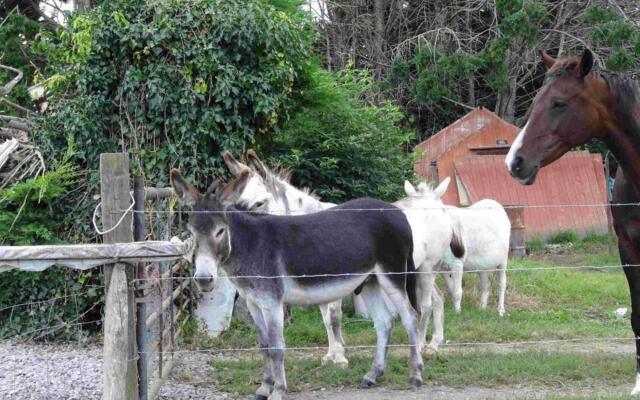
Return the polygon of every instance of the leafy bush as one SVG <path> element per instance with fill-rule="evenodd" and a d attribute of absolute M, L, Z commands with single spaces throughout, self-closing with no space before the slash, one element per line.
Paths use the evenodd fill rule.
<path fill-rule="evenodd" d="M 402 181 L 411 175 L 412 159 L 406 152 L 406 147 L 414 134 L 401 126 L 404 117 L 397 107 L 385 102 L 379 106 L 369 105 L 364 97 L 373 85 L 369 75 L 348 70 L 333 75 L 312 65 L 307 73 L 308 82 L 305 90 L 292 100 L 291 118 L 264 144 L 262 151 L 270 155 L 272 163 L 280 163 L 293 170 L 293 180 L 295 184 L 313 189 L 326 201 L 340 202 L 357 197 L 372 196 L 387 200 L 396 200 L 401 193 Z"/>
<path fill-rule="evenodd" d="M 98 290 L 100 275 L 88 271 L 84 272 L 55 268 L 40 272 L 10 271 L 0 274 L 0 338 L 18 335 L 25 337 L 49 338 L 74 336 L 81 331 L 77 324 L 100 319 L 102 291 Z M 76 175 L 73 168 L 64 165 L 59 168 L 40 177 L 19 184 L 12 188 L 0 191 L 0 239 L 4 245 L 27 245 L 53 243 L 58 243 L 63 217 L 52 210 L 51 204 L 61 198 L 75 181 Z M 87 324 L 83 328 L 98 328 L 100 323 Z"/>
<path fill-rule="evenodd" d="M 607 69 L 620 72 L 630 70 L 636 67 L 637 63 L 637 57 L 640 56 L 640 33 L 631 22 L 624 18 L 618 12 L 595 5 L 588 7 L 585 13 L 585 21 L 593 25 L 593 29 L 589 33 L 589 37 L 598 44 L 611 49 L 606 64 Z"/>
<path fill-rule="evenodd" d="M 55 90 L 47 135 L 63 143 L 69 134 L 82 146 L 75 154 L 85 165 L 96 168 L 99 153 L 121 149 L 130 152 L 139 163 L 138 167 L 152 182 L 167 183 L 168 166 L 181 167 L 198 182 L 222 171 L 221 157 L 210 157 L 224 149 L 240 150 L 260 134 L 267 132 L 279 121 L 284 112 L 284 103 L 293 87 L 307 51 L 301 26 L 264 1 L 217 0 L 213 1 L 198 0 L 157 2 L 120 0 L 107 2 L 88 13 L 70 18 L 70 31 L 63 31 L 58 40 L 48 39 L 37 47 L 52 58 L 49 86 Z"/>
<path fill-rule="evenodd" d="M 226 149 L 238 152 L 270 132 L 286 115 L 287 100 L 296 86 L 298 75 L 308 55 L 309 34 L 303 19 L 291 17 L 263 0 L 183 0 L 169 1 L 117 0 L 103 3 L 88 13 L 72 15 L 69 19 L 69 27 L 56 37 L 44 37 L 35 48 L 50 59 L 47 86 L 52 92 L 50 110 L 37 137 L 44 152 L 53 157 L 65 151 L 68 135 L 80 144 L 72 160 L 84 169 L 97 170 L 100 152 L 128 151 L 132 156 L 134 168 L 155 185 L 168 185 L 168 168 L 179 167 L 190 178 L 204 186 L 215 176 L 225 172 L 220 154 Z M 93 207 L 88 196 L 80 202 L 74 214 L 84 216 L 77 221 L 76 230 L 81 232 L 88 223 L 88 212 Z M 88 180 L 90 194 L 97 192 L 97 171 Z M 282 7 L 291 7 L 291 1 L 280 1 Z"/>

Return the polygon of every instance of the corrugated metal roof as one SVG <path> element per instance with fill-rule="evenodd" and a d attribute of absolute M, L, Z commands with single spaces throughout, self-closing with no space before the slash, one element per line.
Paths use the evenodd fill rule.
<path fill-rule="evenodd" d="M 425 157 L 432 160 L 447 152 L 452 147 L 478 132 L 491 123 L 507 123 L 491 112 L 481 107 L 473 110 L 461 118 L 442 130 L 416 146 L 416 150 L 422 151 Z"/>
<path fill-rule="evenodd" d="M 607 228 L 606 208 L 598 205 L 607 204 L 605 180 L 601 156 L 583 151 L 568 153 L 552 164 L 540 170 L 535 184 L 528 186 L 521 185 L 509 175 L 504 165 L 504 155 L 487 155 L 458 158 L 454 162 L 458 183 L 473 204 L 484 198 L 491 198 L 506 206 L 518 204 L 535 207 L 525 209 L 525 224 L 528 237 L 544 237 L 556 232 L 570 230 L 583 234 L 590 232 L 606 232 Z"/>
<path fill-rule="evenodd" d="M 436 158 L 438 180 L 440 181 L 446 177 L 451 176 L 454 184 L 452 189 L 447 192 L 442 200 L 449 204 L 460 204 L 459 200 L 459 196 L 454 167 L 454 161 L 464 157 L 475 155 L 481 156 L 471 150 L 474 148 L 491 145 L 503 140 L 511 144 L 517 136 L 519 129 L 512 125 L 505 122 L 493 114 L 493 121 L 483 127 L 473 135 L 467 137 L 444 153 Z"/>

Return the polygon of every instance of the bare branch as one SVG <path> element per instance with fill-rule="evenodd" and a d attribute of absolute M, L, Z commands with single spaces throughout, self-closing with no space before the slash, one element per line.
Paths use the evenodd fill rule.
<path fill-rule="evenodd" d="M 18 69 L 6 65 L 0 64 L 0 68 L 10 71 L 15 73 L 16 75 L 12 80 L 2 87 L 0 87 L 0 97 L 3 97 L 9 94 L 14 87 L 19 83 L 23 76 L 23 72 Z"/>

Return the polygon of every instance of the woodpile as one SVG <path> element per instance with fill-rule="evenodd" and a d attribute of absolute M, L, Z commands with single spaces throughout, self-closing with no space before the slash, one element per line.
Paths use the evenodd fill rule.
<path fill-rule="evenodd" d="M 0 113 L 0 190 L 21 181 L 38 176 L 44 172 L 45 166 L 41 152 L 34 146 L 29 143 L 29 135 L 35 126 L 32 120 L 34 113 L 27 109 L 9 100 L 8 96 L 23 77 L 22 72 L 15 68 L 0 64 L 0 68 L 16 74 L 8 83 L 0 87 L 0 103 L 6 108 L 22 116 L 11 115 Z"/>

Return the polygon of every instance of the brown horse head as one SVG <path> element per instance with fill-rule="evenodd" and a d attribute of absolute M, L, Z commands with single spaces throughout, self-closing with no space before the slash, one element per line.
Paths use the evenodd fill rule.
<path fill-rule="evenodd" d="M 521 183 L 528 185 L 534 183 L 539 169 L 558 159 L 572 148 L 583 144 L 593 137 L 601 137 L 607 130 L 607 105 L 609 101 L 609 92 L 606 82 L 590 73 L 593 65 L 593 55 L 589 50 L 585 50 L 581 58 L 571 57 L 556 60 L 542 51 L 542 58 L 548 69 L 545 83 L 534 99 L 531 108 L 531 112 L 528 120 L 511 147 L 505 161 L 509 173 Z"/>

